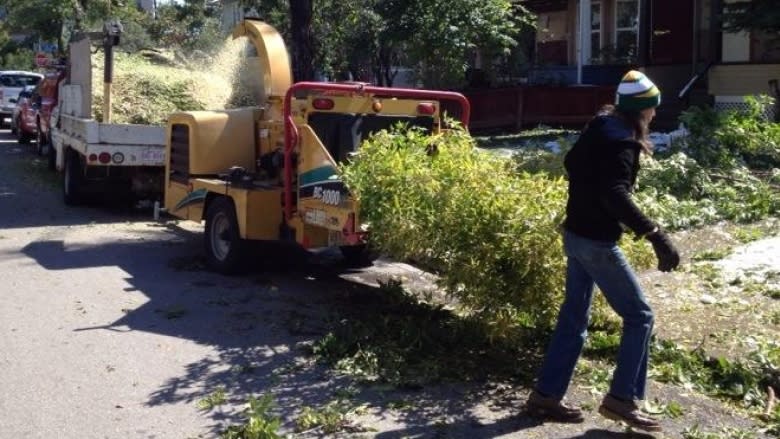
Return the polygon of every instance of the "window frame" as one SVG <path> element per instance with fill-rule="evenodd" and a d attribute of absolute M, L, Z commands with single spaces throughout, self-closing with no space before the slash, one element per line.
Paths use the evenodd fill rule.
<path fill-rule="evenodd" d="M 590 38 L 588 43 L 589 51 L 587 58 L 589 60 L 589 64 L 593 64 L 598 62 L 601 56 L 601 52 L 604 45 L 604 6 L 607 0 L 592 0 L 590 7 L 590 22 L 589 24 Z M 599 19 L 598 24 L 598 29 L 594 30 L 593 15 L 594 7 L 598 6 L 598 15 Z M 593 40 L 594 34 L 598 35 L 598 47 L 593 48 Z"/>
<path fill-rule="evenodd" d="M 639 43 L 639 26 L 641 19 L 641 7 L 640 0 L 613 0 L 613 29 L 611 41 L 616 57 L 618 53 L 618 37 L 621 32 L 633 32 L 635 36 L 634 39 L 634 47 L 638 49 Z M 637 9 L 635 25 L 631 27 L 620 27 L 618 22 L 619 18 L 618 10 L 620 3 L 632 3 L 636 5 L 636 11 Z M 621 59 L 630 60 L 626 57 L 622 56 L 616 59 Z M 635 53 L 634 58 L 637 57 Z"/>

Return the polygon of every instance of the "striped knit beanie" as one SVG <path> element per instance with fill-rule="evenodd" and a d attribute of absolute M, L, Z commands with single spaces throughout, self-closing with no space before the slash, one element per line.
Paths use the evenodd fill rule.
<path fill-rule="evenodd" d="M 661 101 L 661 94 L 658 88 L 647 76 L 637 70 L 632 70 L 624 75 L 617 89 L 615 106 L 618 110 L 639 111 L 660 105 Z"/>

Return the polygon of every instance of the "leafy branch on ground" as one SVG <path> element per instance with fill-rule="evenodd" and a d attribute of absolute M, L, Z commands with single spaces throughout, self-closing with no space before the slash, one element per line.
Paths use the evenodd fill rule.
<path fill-rule="evenodd" d="M 274 404 L 272 395 L 267 394 L 257 398 L 250 396 L 247 409 L 245 411 L 246 420 L 245 423 L 228 427 L 221 435 L 221 439 L 282 439 L 283 436 L 278 432 L 281 426 L 281 419 L 271 412 Z"/>
<path fill-rule="evenodd" d="M 517 333 L 514 339 L 491 339 L 489 326 L 473 317 L 459 315 L 442 307 L 423 302 L 403 288 L 399 281 L 389 280 L 371 295 L 364 291 L 344 299 L 352 306 L 340 308 L 339 314 L 331 320 L 329 332 L 311 347 L 311 354 L 341 372 L 353 376 L 364 382 L 386 383 L 401 389 L 418 389 L 427 384 L 448 381 L 470 381 L 492 377 L 511 378 L 529 383 L 541 353 L 541 346 L 533 341 L 539 338 Z M 519 356 L 526 359 L 521 362 L 516 361 Z"/>
<path fill-rule="evenodd" d="M 199 409 L 207 411 L 224 404 L 227 402 L 226 391 L 225 386 L 219 386 L 218 388 L 208 395 L 198 401 L 197 405 Z"/>
<path fill-rule="evenodd" d="M 460 310 L 485 322 L 496 337 L 508 336 L 516 327 L 535 328 L 551 328 L 556 315 L 557 305 L 562 299 L 565 258 L 563 254 L 559 226 L 564 212 L 566 185 L 562 178 L 545 174 L 518 173 L 512 161 L 475 148 L 474 139 L 462 129 L 455 129 L 431 136 L 417 129 L 382 131 L 365 142 L 350 162 L 342 167 L 342 177 L 361 203 L 361 217 L 371 225 L 372 245 L 395 259 L 416 261 L 439 274 L 439 284 L 459 306 Z M 639 268 L 650 267 L 652 253 L 647 244 L 626 239 L 622 248 Z M 605 308 L 599 302 L 594 310 L 597 315 Z"/>

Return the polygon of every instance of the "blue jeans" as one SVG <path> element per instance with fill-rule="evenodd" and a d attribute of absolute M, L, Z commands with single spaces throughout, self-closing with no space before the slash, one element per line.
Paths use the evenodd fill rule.
<path fill-rule="evenodd" d="M 598 285 L 609 304 L 623 320 L 623 327 L 617 359 L 617 365 L 612 378 L 610 393 L 614 396 L 627 400 L 644 399 L 645 393 L 649 346 L 654 318 L 653 313 L 642 292 L 636 276 L 616 243 L 587 239 L 565 230 L 563 239 L 567 262 L 565 297 L 560 309 L 557 323 L 537 383 L 536 390 L 548 396 L 562 398 L 565 394 L 586 338 L 594 285 Z"/>

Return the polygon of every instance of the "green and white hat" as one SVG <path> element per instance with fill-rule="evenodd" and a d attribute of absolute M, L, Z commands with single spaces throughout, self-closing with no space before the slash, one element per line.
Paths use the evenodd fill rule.
<path fill-rule="evenodd" d="M 632 70 L 624 75 L 617 89 L 615 105 L 618 110 L 639 111 L 660 105 L 661 101 L 661 94 L 658 88 L 647 76 L 637 70 Z"/>

